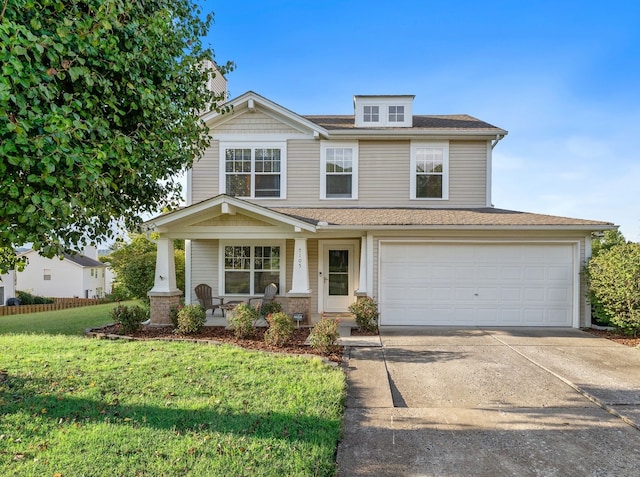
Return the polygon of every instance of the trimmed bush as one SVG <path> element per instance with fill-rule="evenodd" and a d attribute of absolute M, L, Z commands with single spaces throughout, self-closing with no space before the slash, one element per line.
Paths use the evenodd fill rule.
<path fill-rule="evenodd" d="M 337 318 L 329 318 L 325 317 L 320 320 L 313 328 L 309 336 L 309 344 L 315 349 L 324 354 L 330 354 L 339 350 L 340 346 L 336 344 L 339 337 L 339 333 L 338 328 L 339 326 Z"/>
<path fill-rule="evenodd" d="M 283 312 L 268 314 L 266 319 L 269 324 L 269 329 L 266 331 L 264 336 L 265 342 L 271 345 L 279 347 L 286 345 L 291 339 L 295 328 L 295 324 L 292 317 Z"/>
<path fill-rule="evenodd" d="M 611 324 L 625 333 L 636 336 L 640 331 L 640 244 L 634 243 L 616 244 L 608 250 L 591 259 L 586 269 L 586 275 L 589 285 L 590 296 L 595 297 L 597 306 L 596 312 L 603 313 L 609 317 Z"/>
<path fill-rule="evenodd" d="M 247 338 L 254 334 L 256 326 L 256 321 L 259 319 L 260 315 L 256 308 L 246 303 L 241 303 L 227 313 L 227 318 L 229 325 L 233 330 L 236 337 L 240 339 Z"/>
<path fill-rule="evenodd" d="M 136 305 L 129 307 L 125 305 L 119 305 L 111 310 L 111 317 L 116 324 L 120 325 L 120 331 L 125 334 L 137 331 L 142 327 L 142 323 L 148 319 L 148 310 L 140 306 Z"/>
<path fill-rule="evenodd" d="M 196 334 L 202 330 L 206 321 L 206 311 L 200 304 L 191 304 L 183 307 L 177 311 L 177 321 L 176 332 L 183 335 Z"/>
<path fill-rule="evenodd" d="M 355 314 L 357 326 L 362 330 L 369 332 L 374 332 L 377 330 L 379 314 L 377 304 L 373 298 L 369 297 L 361 297 L 354 303 L 349 306 L 349 311 Z"/>
<path fill-rule="evenodd" d="M 269 301 L 271 302 L 267 302 L 263 303 L 262 308 L 261 306 L 260 314 L 265 317 L 269 315 L 270 314 L 278 313 L 283 311 L 283 309 L 282 305 L 278 302 L 274 301 Z"/>

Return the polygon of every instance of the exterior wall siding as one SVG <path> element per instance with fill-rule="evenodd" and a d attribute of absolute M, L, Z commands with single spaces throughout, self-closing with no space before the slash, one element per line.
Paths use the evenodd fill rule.
<path fill-rule="evenodd" d="M 220 193 L 219 188 L 219 141 L 213 140 L 210 146 L 205 151 L 202 157 L 194 163 L 191 174 L 191 203 L 196 203 L 214 197 Z"/>
<path fill-rule="evenodd" d="M 202 283 L 206 284 L 212 287 L 212 294 L 215 296 L 219 294 L 219 269 L 218 240 L 193 240 L 191 243 L 191 253 L 192 257 L 191 264 L 191 288 L 188 292 L 191 298 L 191 303 L 199 303 L 195 294 L 195 287 Z M 187 291 L 184 295 L 187 296 Z"/>
<path fill-rule="evenodd" d="M 244 112 L 237 115 L 233 113 L 229 113 L 233 118 L 219 125 L 215 129 L 215 134 L 245 134 L 249 135 L 262 134 L 299 134 L 299 131 L 283 123 L 260 111 L 253 112 Z"/>

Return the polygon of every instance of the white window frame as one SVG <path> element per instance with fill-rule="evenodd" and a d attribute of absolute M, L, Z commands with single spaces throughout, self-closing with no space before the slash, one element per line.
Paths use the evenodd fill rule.
<path fill-rule="evenodd" d="M 363 123 L 372 124 L 379 124 L 381 121 L 381 106 L 378 104 L 367 104 L 363 106 Z M 377 115 L 377 119 L 367 119 L 367 116 L 373 116 L 374 114 Z M 371 107 L 371 111 L 367 112 L 366 109 Z M 377 108 L 377 112 L 373 112 L 373 108 Z"/>
<path fill-rule="evenodd" d="M 321 148 L 320 175 L 320 198 L 323 200 L 358 200 L 358 177 L 359 163 L 358 159 L 359 155 L 358 144 L 357 142 L 347 142 L 321 141 Z M 351 174 L 352 180 L 352 192 L 351 197 L 327 197 L 326 192 L 326 178 L 327 174 L 326 170 L 327 160 L 327 149 L 352 149 L 352 170 Z"/>
<path fill-rule="evenodd" d="M 449 199 L 449 142 L 411 142 L 410 184 L 410 200 L 431 201 L 440 201 Z M 442 150 L 443 161 L 442 184 L 442 197 L 417 197 L 417 188 L 416 179 L 417 175 L 416 171 L 417 161 L 417 150 L 424 148 L 434 148 Z"/>
<path fill-rule="evenodd" d="M 397 123 L 401 124 L 405 122 L 405 109 L 406 109 L 404 105 L 389 105 L 387 109 L 387 119 L 388 123 L 392 124 Z M 396 108 L 396 111 L 393 113 L 391 112 L 391 108 Z M 402 108 L 402 113 L 398 113 L 398 108 Z M 402 115 L 402 119 L 397 119 L 400 114 Z M 391 118 L 392 114 L 394 115 L 394 119 Z"/>
<path fill-rule="evenodd" d="M 253 290 L 254 282 L 254 264 L 252 259 L 250 269 L 250 294 L 225 294 L 225 247 L 230 246 L 244 246 L 251 247 L 252 251 L 252 258 L 254 252 L 254 247 L 280 247 L 280 262 L 278 295 L 282 297 L 286 281 L 286 242 L 283 240 L 253 240 L 249 241 L 235 240 L 221 240 L 219 243 L 219 295 L 227 297 L 250 297 L 263 295 L 264 290 Z"/>
<path fill-rule="evenodd" d="M 47 268 L 43 269 L 43 280 L 50 281 L 52 278 L 52 270 L 50 269 L 45 269 Z"/>
<path fill-rule="evenodd" d="M 282 141 L 248 141 L 239 142 L 219 142 L 219 160 L 220 164 L 219 181 L 219 187 L 220 193 L 226 193 L 226 180 L 227 176 L 226 169 L 226 149 L 251 149 L 251 173 L 250 196 L 238 198 L 242 198 L 256 200 L 277 200 L 286 199 L 287 179 L 287 143 Z M 255 149 L 280 149 L 280 195 L 276 197 L 255 197 L 255 179 L 256 175 L 255 166 Z"/>

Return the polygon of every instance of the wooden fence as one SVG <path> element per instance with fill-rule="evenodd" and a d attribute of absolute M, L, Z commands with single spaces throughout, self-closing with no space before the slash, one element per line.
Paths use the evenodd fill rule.
<path fill-rule="evenodd" d="M 0 306 L 0 316 L 49 311 L 88 306 L 97 305 L 105 302 L 105 300 L 98 299 L 78 298 L 55 298 L 55 303 L 49 304 L 22 305 L 16 306 Z"/>

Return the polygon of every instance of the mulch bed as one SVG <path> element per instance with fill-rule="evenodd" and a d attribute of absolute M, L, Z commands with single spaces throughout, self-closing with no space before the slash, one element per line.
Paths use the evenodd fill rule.
<path fill-rule="evenodd" d="M 264 334 L 267 328 L 257 328 L 252 338 L 246 339 L 239 339 L 234 336 L 233 331 L 220 326 L 206 326 L 199 334 L 183 336 L 176 334 L 171 327 L 156 327 L 145 326 L 140 330 L 126 335 L 130 338 L 143 340 L 148 339 L 177 339 L 193 341 L 211 341 L 239 346 L 244 348 L 275 353 L 316 355 L 339 364 L 342 360 L 342 349 L 337 353 L 328 355 L 320 353 L 305 343 L 310 333 L 310 328 L 298 328 L 294 330 L 293 336 L 289 343 L 282 347 L 271 346 L 264 341 Z M 104 327 L 90 330 L 91 332 L 109 335 L 121 335 L 119 325 L 110 325 Z"/>
<path fill-rule="evenodd" d="M 623 345 L 631 347 L 636 347 L 640 346 L 640 337 L 634 337 L 622 334 L 618 332 L 610 330 L 600 330 L 588 328 L 583 330 L 594 335 L 611 340 Z"/>

